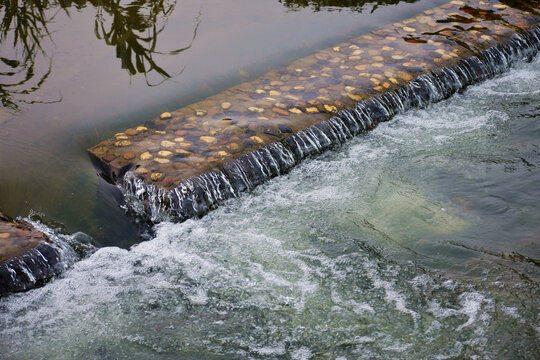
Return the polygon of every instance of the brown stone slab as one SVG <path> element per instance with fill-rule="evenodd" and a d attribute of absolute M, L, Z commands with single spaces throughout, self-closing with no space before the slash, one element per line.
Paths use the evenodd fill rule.
<path fill-rule="evenodd" d="M 52 243 L 48 236 L 42 232 L 37 230 L 29 223 L 23 220 L 13 220 L 0 212 L 0 296 L 13 292 L 27 290 L 40 285 L 58 273 L 63 268 L 59 265 L 60 261 L 60 252 Z"/>
<path fill-rule="evenodd" d="M 253 81 L 241 84 L 189 106 L 162 114 L 157 118 L 142 125 L 128 129 L 97 145 L 89 150 L 91 158 L 103 177 L 113 183 L 121 183 L 124 175 L 128 171 L 146 184 L 165 190 L 174 189 L 194 176 L 219 172 L 230 163 L 270 144 L 284 142 L 287 138 L 336 115 L 340 110 L 355 107 L 359 101 L 379 96 L 404 87 L 412 80 L 442 68 L 448 68 L 506 41 L 513 35 L 535 27 L 540 21 L 537 1 L 516 1 L 475 0 L 461 1 L 455 0 L 404 21 L 391 24 L 367 34 L 300 59 L 286 67 L 266 74 Z"/>
<path fill-rule="evenodd" d="M 0 213 L 0 262 L 3 262 L 35 248 L 42 243 L 50 243 L 49 238 L 44 234 L 34 229 L 29 223 L 22 221 L 12 221 L 6 216 Z"/>

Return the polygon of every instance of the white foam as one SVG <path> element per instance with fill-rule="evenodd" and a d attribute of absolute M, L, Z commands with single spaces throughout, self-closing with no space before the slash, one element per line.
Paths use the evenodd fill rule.
<path fill-rule="evenodd" d="M 310 349 L 305 347 L 302 347 L 302 348 L 294 350 L 291 354 L 291 359 L 296 360 L 306 360 L 311 359 L 313 355 Z"/>

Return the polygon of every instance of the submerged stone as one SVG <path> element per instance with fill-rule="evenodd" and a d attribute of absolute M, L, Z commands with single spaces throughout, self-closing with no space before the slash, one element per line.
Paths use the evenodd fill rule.
<path fill-rule="evenodd" d="M 171 113 L 167 112 L 165 112 L 160 115 L 160 119 L 168 119 L 172 117 Z"/>

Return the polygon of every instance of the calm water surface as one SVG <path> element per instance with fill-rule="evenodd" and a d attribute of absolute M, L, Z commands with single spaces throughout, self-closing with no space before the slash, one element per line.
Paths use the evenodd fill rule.
<path fill-rule="evenodd" d="M 69 232 L 83 231 L 93 236 L 100 245 L 128 246 L 139 241 L 136 228 L 118 207 L 114 189 L 98 179 L 86 153 L 86 149 L 128 127 L 141 124 L 163 112 L 186 105 L 243 81 L 249 80 L 298 58 L 394 21 L 400 20 L 447 1 L 441 0 L 410 0 L 305 2 L 266 0 L 219 1 L 215 0 L 108 1 L 84 0 L 64 2 L 50 1 L 45 9 L 28 6 L 22 11 L 21 1 L 7 0 L 0 11 L 4 23 L 14 15 L 10 28 L 17 26 L 19 37 L 30 45 L 13 47 L 14 29 L 5 33 L 0 44 L 0 57 L 33 65 L 33 76 L 20 87 L 7 86 L 25 80 L 28 70 L 13 76 L 5 75 L 14 69 L 2 61 L 0 81 L 3 106 L 0 110 L 0 208 L 12 216 L 28 216 L 30 212 L 36 213 L 46 220 L 64 224 Z M 31 54 L 29 63 L 22 61 L 27 57 L 25 49 Z M 20 9 L 12 11 L 17 3 Z"/>
<path fill-rule="evenodd" d="M 116 359 L 245 359 L 375 358 L 426 359 L 471 358 L 475 359 L 536 358 L 540 350 L 539 298 L 540 150 L 540 59 L 536 60 L 429 108 L 404 114 L 332 152 L 299 165 L 288 174 L 274 180 L 202 218 L 180 224 L 160 223 L 156 237 L 126 250 L 116 247 L 103 247 L 42 288 L 0 300 L 0 347 L 9 359 L 55 358 Z"/>

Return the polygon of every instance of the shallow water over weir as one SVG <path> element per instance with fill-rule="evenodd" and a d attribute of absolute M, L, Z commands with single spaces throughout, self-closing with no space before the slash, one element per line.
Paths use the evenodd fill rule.
<path fill-rule="evenodd" d="M 432 103 L 446 99 L 456 92 L 461 92 L 468 86 L 491 78 L 506 71 L 513 65 L 525 59 L 531 59 L 536 55 L 540 41 L 540 28 L 517 34 L 503 44 L 492 48 L 465 59 L 453 66 L 441 68 L 420 76 L 402 87 L 379 96 L 360 101 L 355 107 L 344 109 L 330 119 L 316 123 L 295 134 L 239 157 L 235 160 L 225 162 L 221 168 L 192 177 L 169 189 L 163 184 L 153 184 L 148 169 L 135 165 L 136 170 L 125 173 L 120 182 L 130 200 L 128 205 L 135 213 L 149 215 L 153 221 L 172 219 L 180 222 L 193 217 L 200 217 L 230 198 L 238 196 L 244 191 L 249 191 L 271 178 L 285 173 L 304 159 L 330 149 L 367 130 L 371 129 L 379 123 L 390 120 L 396 115 L 415 108 L 423 108 Z M 98 162 L 98 167 L 104 170 L 104 176 L 115 178 L 130 165 L 110 171 Z M 164 175 L 154 168 L 154 179 L 161 179 Z M 169 171 L 171 165 L 165 165 L 164 171 Z M 173 157 L 173 161 L 182 161 Z M 165 159 L 166 164 L 170 161 Z"/>
<path fill-rule="evenodd" d="M 540 157 L 539 153 L 540 125 L 540 60 L 536 60 L 424 110 L 408 112 L 349 142 L 340 149 L 301 164 L 289 173 L 255 189 L 253 193 L 233 200 L 201 219 L 180 224 L 163 223 L 157 227 L 157 237 L 127 250 L 111 247 L 101 249 L 43 288 L 0 300 L 0 346 L 3 357 L 13 359 L 50 358 L 120 359 L 227 358 L 410 358 L 478 357 L 483 358 L 533 358 L 539 351 L 538 299 L 539 291 Z"/>

